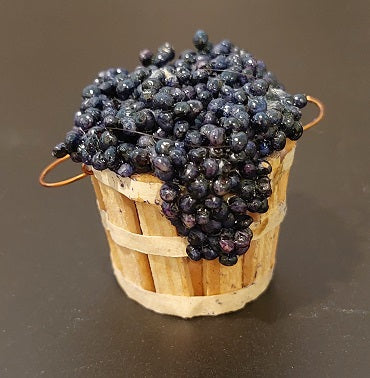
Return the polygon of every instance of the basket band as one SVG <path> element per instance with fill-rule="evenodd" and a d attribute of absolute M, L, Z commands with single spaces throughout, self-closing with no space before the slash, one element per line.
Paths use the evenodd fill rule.
<path fill-rule="evenodd" d="M 106 211 L 100 210 L 102 223 L 105 229 L 110 232 L 111 237 L 115 243 L 123 247 L 143 253 L 153 255 L 169 257 L 186 257 L 186 247 L 188 243 L 184 237 L 176 236 L 167 237 L 163 236 L 150 236 L 133 233 L 122 228 L 112 223 L 109 219 Z M 251 227 L 254 234 L 253 240 L 260 239 L 263 235 L 279 225 L 284 219 L 286 212 L 286 207 L 285 202 L 279 205 L 265 216 L 260 218 L 260 220 L 253 223 Z"/>
<path fill-rule="evenodd" d="M 157 182 L 143 182 L 130 178 L 124 178 L 107 169 L 103 171 L 97 171 L 91 167 L 94 175 L 97 180 L 119 192 L 134 201 L 140 202 L 144 202 L 152 204 L 159 204 L 163 201 L 160 198 L 159 194 L 162 184 Z M 293 163 L 295 148 L 292 148 L 284 157 L 281 162 L 282 166 L 282 171 L 286 171 L 290 169 Z"/>
<path fill-rule="evenodd" d="M 251 285 L 232 292 L 222 294 L 207 296 L 182 296 L 158 293 L 146 290 L 134 284 L 126 279 L 118 268 L 113 265 L 115 275 L 119 284 L 124 290 L 128 297 L 138 302 L 145 307 L 159 313 L 175 315 L 185 318 L 190 318 L 195 316 L 214 315 L 235 311 L 243 307 L 247 303 L 257 298 L 267 287 L 272 277 L 272 269 L 263 275 L 257 275 L 256 281 Z"/>

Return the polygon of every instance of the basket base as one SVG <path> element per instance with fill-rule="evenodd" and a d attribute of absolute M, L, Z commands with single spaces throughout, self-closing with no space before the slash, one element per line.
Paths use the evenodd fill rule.
<path fill-rule="evenodd" d="M 114 273 L 119 284 L 129 298 L 134 300 L 146 308 L 158 313 L 172 315 L 184 318 L 190 318 L 198 316 L 214 316 L 225 313 L 236 311 L 244 307 L 249 302 L 253 301 L 267 289 L 272 277 L 273 271 L 271 270 L 261 276 L 251 285 L 235 291 L 218 295 L 202 296 L 181 296 L 157 293 L 140 288 L 124 278 L 120 270 L 113 265 Z"/>

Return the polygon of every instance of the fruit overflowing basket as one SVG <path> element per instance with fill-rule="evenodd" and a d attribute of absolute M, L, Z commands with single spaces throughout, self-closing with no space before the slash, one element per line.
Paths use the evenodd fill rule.
<path fill-rule="evenodd" d="M 83 89 L 80 110 L 76 113 L 72 130 L 67 133 L 64 141 L 53 148 L 53 156 L 58 158 L 41 173 L 40 183 L 46 187 L 62 186 L 90 175 L 96 195 L 98 207 L 109 244 L 112 264 L 116 278 L 128 296 L 153 311 L 189 318 L 202 315 L 214 315 L 237 310 L 256 298 L 267 288 L 273 272 L 280 225 L 286 213 L 286 192 L 290 168 L 293 162 L 296 143 L 305 130 L 319 122 L 323 115 L 323 107 L 319 100 L 302 94 L 290 95 L 262 61 L 226 40 L 213 45 L 204 31 L 198 30 L 193 37 L 195 49 L 182 52 L 176 60 L 172 45 L 165 43 L 155 54 L 148 50 L 141 51 L 139 57 L 141 64 L 131 72 L 121 67 L 100 72 L 92 84 Z M 50 170 L 67 159 L 82 164 L 82 173 L 70 179 L 55 183 L 47 183 L 44 178 Z M 301 110 L 309 101 L 317 105 L 320 111 L 318 117 L 304 127 L 301 122 Z"/>

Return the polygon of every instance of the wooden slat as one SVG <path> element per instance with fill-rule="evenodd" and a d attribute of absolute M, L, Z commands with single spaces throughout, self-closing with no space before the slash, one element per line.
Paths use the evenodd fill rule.
<path fill-rule="evenodd" d="M 220 264 L 218 259 L 209 261 L 205 260 L 202 262 L 203 266 L 203 295 L 214 295 L 220 293 Z"/>
<path fill-rule="evenodd" d="M 270 269 L 273 269 L 275 265 L 276 259 L 276 255 L 278 243 L 279 237 L 280 225 L 275 228 L 273 236 L 272 248 L 272 252 L 270 258 Z"/>
<path fill-rule="evenodd" d="M 242 279 L 243 259 L 242 255 L 238 260 L 237 264 L 232 266 L 228 266 L 220 265 L 220 294 L 229 292 L 237 290 L 242 288 Z"/>
<path fill-rule="evenodd" d="M 177 295 L 191 296 L 194 295 L 194 291 L 189 268 L 188 258 L 176 258 L 148 255 L 156 292 Z M 177 236 L 176 228 L 170 224 L 169 220 L 160 212 L 159 206 L 142 202 L 136 202 L 136 206 L 143 235 L 152 235 L 173 236 Z"/>
<path fill-rule="evenodd" d="M 274 253 L 274 241 L 275 229 L 272 229 L 264 235 L 261 239 L 262 243 L 261 246 L 261 250 L 259 254 L 259 263 L 258 274 L 264 275 L 266 273 L 270 270 L 270 266 L 271 258 Z"/>
<path fill-rule="evenodd" d="M 249 250 L 246 253 L 243 258 L 243 287 L 251 285 L 255 280 L 257 272 L 257 266 L 259 249 L 258 246 L 258 240 L 252 240 Z"/>
<path fill-rule="evenodd" d="M 195 296 L 199 296 L 203 295 L 203 288 L 202 265 L 202 261 L 193 261 L 189 259 L 188 258 L 188 263 L 194 294 Z"/>
<path fill-rule="evenodd" d="M 97 200 L 97 203 L 100 210 L 106 210 L 102 195 L 99 184 L 98 180 L 92 175 L 93 176 L 90 176 Z"/>
<path fill-rule="evenodd" d="M 286 201 L 287 189 L 289 178 L 290 171 L 288 170 L 281 172 L 281 174 L 280 179 L 278 184 L 275 188 L 275 191 L 278 204 L 279 202 L 284 202 Z"/>
<path fill-rule="evenodd" d="M 113 189 L 99 182 L 99 187 L 107 214 L 110 221 L 120 227 L 124 228 L 130 232 L 141 233 L 135 205 L 132 201 Z M 141 253 L 121 246 L 117 245 L 112 241 L 115 245 L 117 249 L 113 249 L 113 253 L 119 256 L 122 272 L 125 278 L 144 289 L 154 291 L 154 286 L 147 255 Z"/>
<path fill-rule="evenodd" d="M 278 154 L 270 158 L 269 161 L 272 167 L 272 171 L 270 175 L 272 194 L 269 198 L 268 200 L 269 206 L 270 209 L 275 207 L 278 203 L 278 199 L 277 194 L 275 189 L 276 189 L 280 180 L 281 176 L 281 172 L 282 168 L 280 155 Z"/>

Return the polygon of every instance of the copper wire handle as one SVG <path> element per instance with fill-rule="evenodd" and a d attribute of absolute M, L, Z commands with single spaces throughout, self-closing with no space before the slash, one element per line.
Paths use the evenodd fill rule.
<path fill-rule="evenodd" d="M 71 156 L 67 155 L 62 158 L 56 160 L 47 166 L 41 173 L 39 177 L 39 182 L 42 186 L 47 187 L 58 187 L 66 185 L 82 179 L 89 175 L 92 175 L 92 172 L 88 170 L 84 164 L 81 165 L 82 173 L 79 174 L 73 177 L 61 181 L 50 183 L 45 181 L 45 179 L 46 175 L 58 165 L 69 159 L 70 157 Z"/>
<path fill-rule="evenodd" d="M 82 164 L 82 173 L 75 176 L 62 181 L 55 182 L 51 183 L 45 181 L 46 175 L 58 165 L 69 159 L 71 156 L 67 155 L 62 158 L 58 159 L 47 166 L 41 173 L 39 177 L 39 182 L 42 186 L 47 187 L 57 187 L 64 186 L 82 179 L 88 176 L 94 174 L 86 168 L 85 164 Z M 319 100 L 311 96 L 307 96 L 307 101 L 314 104 L 318 107 L 319 113 L 317 117 L 303 127 L 304 132 L 305 131 L 314 126 L 323 118 L 324 114 L 324 107 L 323 103 Z"/>
<path fill-rule="evenodd" d="M 324 115 L 324 106 L 322 102 L 318 99 L 311 96 L 307 96 L 307 101 L 317 106 L 319 110 L 319 113 L 317 117 L 303 127 L 304 132 L 305 131 L 316 125 L 316 124 L 320 122 Z"/>

